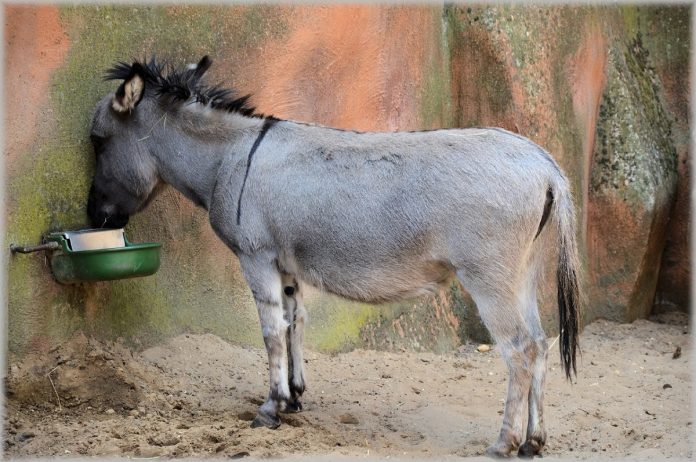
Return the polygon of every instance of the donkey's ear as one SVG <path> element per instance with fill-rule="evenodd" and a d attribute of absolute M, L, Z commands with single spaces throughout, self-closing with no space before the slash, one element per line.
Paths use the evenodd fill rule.
<path fill-rule="evenodd" d="M 112 100 L 112 108 L 117 112 L 122 113 L 131 112 L 141 100 L 143 96 L 145 88 L 145 70 L 140 63 L 133 63 L 130 74 L 118 88 Z"/>
<path fill-rule="evenodd" d="M 194 74 L 195 78 L 201 78 L 210 67 L 212 64 L 212 60 L 206 55 L 199 61 L 197 65 L 195 65 L 195 69 Z"/>

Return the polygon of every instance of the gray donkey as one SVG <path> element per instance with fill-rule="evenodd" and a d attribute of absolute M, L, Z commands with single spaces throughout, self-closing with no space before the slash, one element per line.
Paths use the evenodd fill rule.
<path fill-rule="evenodd" d="M 517 449 L 522 456 L 539 454 L 547 440 L 543 417 L 543 398 L 548 348 L 538 312 L 536 291 L 545 247 L 556 249 L 561 358 L 568 379 L 575 370 L 578 328 L 578 291 L 574 212 L 568 180 L 548 153 L 528 139 L 497 128 L 385 133 L 347 131 L 259 115 L 247 104 L 248 96 L 237 98 L 231 90 L 205 84 L 201 79 L 212 62 L 207 58 L 180 70 L 153 60 L 118 64 L 107 73 L 107 79 L 123 80 L 118 89 L 98 102 L 90 134 L 96 155 L 96 169 L 88 200 L 88 213 L 94 227 L 122 227 L 156 195 L 161 184 L 169 184 L 209 212 L 211 227 L 237 257 L 256 303 L 269 362 L 270 392 L 251 426 L 279 427 L 279 412 L 301 411 L 300 398 L 305 389 L 302 344 L 306 314 L 302 298 L 304 283 L 352 300 L 375 303 L 399 300 L 431 293 L 456 276 L 473 297 L 484 322 L 497 343 L 510 374 L 504 418 L 498 439 L 487 451 L 488 455 L 507 456 Z"/>

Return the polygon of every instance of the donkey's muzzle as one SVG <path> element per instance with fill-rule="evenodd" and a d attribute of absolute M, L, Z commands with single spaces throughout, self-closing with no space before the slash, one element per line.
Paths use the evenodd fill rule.
<path fill-rule="evenodd" d="M 88 198 L 87 212 L 91 226 L 94 228 L 122 228 L 129 222 L 129 215 L 120 212 L 117 206 L 109 204 L 103 201 L 103 194 L 99 194 L 93 185 Z"/>

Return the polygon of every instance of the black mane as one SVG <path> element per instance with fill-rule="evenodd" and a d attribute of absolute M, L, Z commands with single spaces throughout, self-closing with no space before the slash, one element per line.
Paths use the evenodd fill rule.
<path fill-rule="evenodd" d="M 155 96 L 167 98 L 171 102 L 182 102 L 192 100 L 210 106 L 214 108 L 251 117 L 266 117 L 262 114 L 256 113 L 256 109 L 247 103 L 251 95 L 237 96 L 236 91 L 217 85 L 208 85 L 204 83 L 202 77 L 213 62 L 205 55 L 195 67 L 177 68 L 167 62 L 158 62 L 155 56 L 148 61 L 135 61 L 131 64 L 121 61 L 114 65 L 114 67 L 106 71 L 105 80 L 127 80 L 136 74 L 145 80 L 145 92 L 152 92 Z"/>

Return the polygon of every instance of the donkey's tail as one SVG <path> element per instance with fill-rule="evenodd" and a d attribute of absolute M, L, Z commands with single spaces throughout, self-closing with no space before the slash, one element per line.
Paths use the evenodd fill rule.
<path fill-rule="evenodd" d="M 561 359 L 567 378 L 571 380 L 571 371 L 576 375 L 576 353 L 579 349 L 578 335 L 579 325 L 579 318 L 578 311 L 581 300 L 578 272 L 579 268 L 579 259 L 575 234 L 576 230 L 576 218 L 568 180 L 561 174 L 553 187 L 554 203 L 553 214 L 557 227 L 558 251 L 557 284 L 557 293 L 559 313 L 560 335 L 559 343 Z"/>

